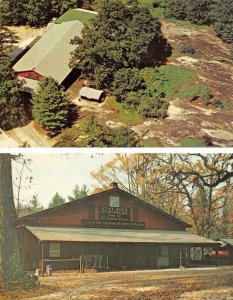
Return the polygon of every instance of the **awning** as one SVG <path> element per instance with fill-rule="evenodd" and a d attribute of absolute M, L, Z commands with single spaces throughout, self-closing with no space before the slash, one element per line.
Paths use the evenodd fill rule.
<path fill-rule="evenodd" d="M 171 244 L 175 244 L 210 245 L 217 245 L 217 242 L 206 238 L 183 231 L 175 231 L 153 230 L 141 230 L 119 229 L 91 228 L 83 228 L 61 227 L 53 227 L 25 226 L 38 240 L 43 241 L 78 242 L 97 242 L 120 243 L 148 243 Z"/>

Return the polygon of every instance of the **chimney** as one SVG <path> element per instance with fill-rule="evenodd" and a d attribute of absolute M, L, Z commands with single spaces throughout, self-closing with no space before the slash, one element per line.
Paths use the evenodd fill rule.
<path fill-rule="evenodd" d="M 110 185 L 111 188 L 118 188 L 118 183 L 114 182 L 113 181 Z"/>

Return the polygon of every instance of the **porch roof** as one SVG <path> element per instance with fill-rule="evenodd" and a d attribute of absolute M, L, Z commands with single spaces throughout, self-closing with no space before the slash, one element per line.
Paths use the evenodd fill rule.
<path fill-rule="evenodd" d="M 98 242 L 121 243 L 148 243 L 171 244 L 187 244 L 200 245 L 198 244 L 207 245 L 217 245 L 217 242 L 206 238 L 183 231 L 148 230 L 119 229 L 93 228 L 85 228 L 63 227 L 53 227 L 25 226 L 38 240 L 43 241 L 83 242 Z"/>
<path fill-rule="evenodd" d="M 229 239 L 225 238 L 219 240 L 224 243 L 223 244 L 221 247 L 224 247 L 228 245 L 231 246 L 233 246 L 233 239 Z"/>

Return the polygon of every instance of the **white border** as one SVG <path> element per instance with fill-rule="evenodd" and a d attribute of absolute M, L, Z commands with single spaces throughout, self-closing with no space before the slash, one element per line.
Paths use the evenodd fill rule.
<path fill-rule="evenodd" d="M 233 148 L 211 148 L 206 147 L 200 148 L 199 147 L 195 148 L 192 147 L 188 148 L 159 148 L 161 147 L 155 148 L 144 148 L 140 147 L 130 148 L 105 148 L 107 147 L 101 148 L 41 148 L 0 148 L 0 153 L 7 153 L 38 154 L 55 154 L 59 153 L 64 154 L 70 153 L 90 154 L 100 153 L 103 154 L 126 153 L 208 153 L 233 153 Z"/>

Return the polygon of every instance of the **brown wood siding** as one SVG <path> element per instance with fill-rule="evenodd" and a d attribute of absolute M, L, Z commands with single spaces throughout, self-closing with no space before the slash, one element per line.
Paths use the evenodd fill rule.
<path fill-rule="evenodd" d="M 82 227 L 81 220 L 88 220 L 88 213 L 90 205 L 95 207 L 95 219 L 98 220 L 99 214 L 99 206 L 109 206 L 109 196 L 120 196 L 120 207 L 126 208 L 130 208 L 130 221 L 133 222 L 133 209 L 138 207 L 139 211 L 139 218 L 138 222 L 145 222 L 145 229 L 177 230 L 185 230 L 185 225 L 182 224 L 160 213 L 155 211 L 148 207 L 121 193 L 118 193 L 116 190 L 110 191 L 104 194 L 89 198 L 85 201 L 76 201 L 68 205 L 64 205 L 59 208 L 50 210 L 44 213 L 40 216 L 36 216 L 28 217 L 24 220 L 24 224 L 30 225 L 55 226 L 71 226 Z"/>
<path fill-rule="evenodd" d="M 41 244 L 36 238 L 36 237 L 27 230 L 26 229 L 21 227 L 17 229 L 18 233 L 20 246 L 21 260 L 22 265 L 25 271 L 26 270 L 35 270 L 38 266 L 38 262 L 41 257 Z"/>

